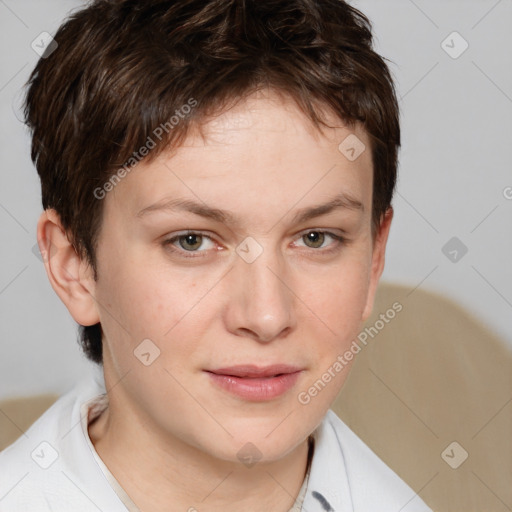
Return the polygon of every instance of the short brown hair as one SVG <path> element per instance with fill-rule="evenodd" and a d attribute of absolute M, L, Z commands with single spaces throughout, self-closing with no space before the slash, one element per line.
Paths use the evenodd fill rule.
<path fill-rule="evenodd" d="M 165 127 L 157 144 L 144 158 L 153 159 L 165 148 L 180 144 L 192 124 L 261 88 L 268 87 L 290 96 L 315 125 L 325 124 L 319 107 L 327 108 L 349 126 L 360 122 L 370 139 L 373 165 L 372 233 L 376 232 L 393 196 L 397 171 L 397 156 L 400 143 L 399 111 L 393 82 L 385 60 L 373 50 L 372 27 L 366 16 L 342 0 L 96 0 L 70 16 L 55 34 L 55 43 L 39 61 L 29 79 L 25 108 L 26 122 L 32 133 L 32 157 L 41 180 L 43 209 L 55 208 L 77 253 L 90 264 L 97 280 L 95 250 L 102 219 L 102 202 L 97 193 L 133 157 L 134 152 L 146 145 L 157 127 Z M 87 358 L 102 363 L 102 339 L 101 324 L 80 327 L 80 341 Z M 169 123 L 191 100 L 195 101 L 193 110 L 175 124 Z"/>

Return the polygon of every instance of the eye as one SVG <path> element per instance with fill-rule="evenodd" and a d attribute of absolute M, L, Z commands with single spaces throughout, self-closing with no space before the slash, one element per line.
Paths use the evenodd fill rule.
<path fill-rule="evenodd" d="M 198 257 L 207 257 L 211 249 L 215 249 L 215 243 L 212 238 L 204 233 L 192 231 L 186 231 L 175 235 L 170 238 L 163 241 L 162 245 L 169 251 L 185 258 Z M 348 242 L 344 237 L 328 231 L 310 230 L 301 234 L 296 242 L 302 240 L 305 246 L 310 249 L 315 249 L 317 253 L 324 254 L 334 253 L 339 250 Z M 325 245 L 330 240 L 335 241 Z"/>
<path fill-rule="evenodd" d="M 328 245 L 335 246 L 321 252 L 328 252 L 333 251 L 340 248 L 341 245 L 346 241 L 344 237 L 335 234 L 331 232 L 319 230 L 310 230 L 300 236 L 299 240 L 304 241 L 306 247 L 314 249 L 322 249 L 323 244 L 330 239 L 334 240 L 336 242 Z"/>
<path fill-rule="evenodd" d="M 201 253 L 206 252 L 207 249 L 214 246 L 212 239 L 208 236 L 204 234 L 196 232 L 187 232 L 185 233 L 179 234 L 168 239 L 163 242 L 164 246 L 167 246 L 170 250 L 179 252 L 181 248 L 184 252 L 190 252 Z M 203 248 L 203 250 L 199 250 L 207 240 L 210 244 L 210 247 Z"/>

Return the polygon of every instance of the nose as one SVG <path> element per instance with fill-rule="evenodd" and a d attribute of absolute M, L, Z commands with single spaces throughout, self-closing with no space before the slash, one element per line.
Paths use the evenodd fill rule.
<path fill-rule="evenodd" d="M 287 335 L 294 329 L 296 320 L 295 313 L 295 296 L 287 280 L 285 264 L 278 254 L 273 253 L 268 248 L 253 262 L 249 263 L 242 258 L 237 258 L 234 269 L 230 272 L 229 293 L 229 299 L 225 313 L 225 320 L 229 331 L 239 336 L 250 337 L 262 343 L 267 343 Z"/>

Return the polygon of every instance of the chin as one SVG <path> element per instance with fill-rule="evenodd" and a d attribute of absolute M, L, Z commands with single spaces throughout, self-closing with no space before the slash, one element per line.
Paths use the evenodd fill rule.
<path fill-rule="evenodd" d="M 270 462 L 280 459 L 289 453 L 308 437 L 310 433 L 308 427 L 296 413 L 289 414 L 291 408 L 281 413 L 267 418 L 261 418 L 257 420 L 246 418 L 231 424 L 231 428 L 227 428 L 233 436 L 229 439 L 228 450 L 222 450 L 227 459 L 237 462 L 244 462 L 246 458 L 257 459 L 262 462 Z"/>

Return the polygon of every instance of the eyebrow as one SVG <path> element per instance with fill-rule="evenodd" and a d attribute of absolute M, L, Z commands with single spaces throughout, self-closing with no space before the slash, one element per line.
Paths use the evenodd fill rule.
<path fill-rule="evenodd" d="M 136 217 L 140 218 L 151 213 L 161 211 L 173 211 L 178 210 L 190 212 L 202 217 L 226 224 L 237 224 L 237 219 L 235 215 L 228 211 L 210 207 L 205 204 L 188 199 L 180 198 L 174 198 L 169 200 L 163 200 L 144 208 L 137 213 Z M 339 209 L 359 210 L 360 212 L 364 212 L 364 206 L 361 201 L 342 192 L 326 203 L 300 209 L 294 215 L 292 222 L 298 224 Z"/>

